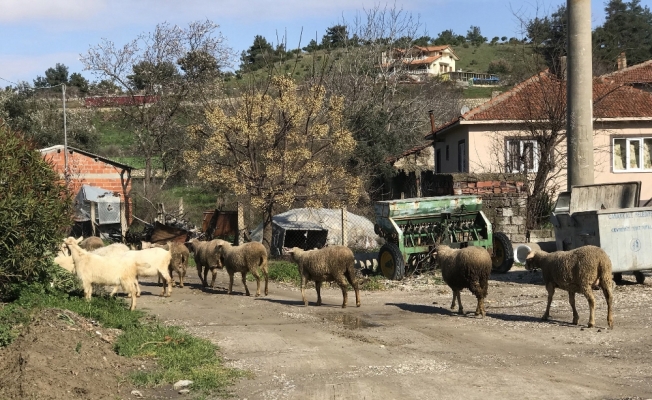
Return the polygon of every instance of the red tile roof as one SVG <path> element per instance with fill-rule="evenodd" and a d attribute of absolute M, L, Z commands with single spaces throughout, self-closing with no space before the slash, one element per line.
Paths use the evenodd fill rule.
<path fill-rule="evenodd" d="M 429 64 L 435 61 L 440 58 L 442 57 L 438 55 L 438 56 L 427 57 L 423 59 L 404 60 L 404 63 L 410 65 L 414 65 Z"/>
<path fill-rule="evenodd" d="M 648 60 L 648 61 L 606 74 L 601 76 L 602 79 L 607 79 L 612 80 L 615 82 L 635 84 L 638 83 L 652 83 L 652 60 Z"/>
<path fill-rule="evenodd" d="M 419 152 L 433 145 L 433 141 L 427 141 L 427 142 L 421 145 L 409 149 L 397 156 L 393 156 L 389 157 L 386 158 L 386 162 L 391 163 L 393 163 L 392 164 L 400 159 L 405 157 Z"/>
<path fill-rule="evenodd" d="M 546 70 L 517 85 L 509 91 L 503 93 L 441 126 L 425 138 L 432 139 L 432 133 L 437 133 L 462 121 L 516 121 L 546 119 L 550 118 L 550 114 L 556 112 L 566 113 L 566 82 L 559 79 L 553 74 Z M 622 82 L 618 82 L 601 77 L 595 79 L 593 83 L 593 109 L 594 117 L 603 119 L 620 118 L 652 117 L 652 93 L 635 88 Z"/>

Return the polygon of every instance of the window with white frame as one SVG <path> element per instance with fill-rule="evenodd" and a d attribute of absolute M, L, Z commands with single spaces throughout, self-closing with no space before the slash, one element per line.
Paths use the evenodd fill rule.
<path fill-rule="evenodd" d="M 506 142 L 506 172 L 510 173 L 531 172 L 538 172 L 539 156 L 538 145 L 535 140 L 517 139 L 508 139 Z"/>
<path fill-rule="evenodd" d="M 640 138 L 614 138 L 612 147 L 613 151 L 613 171 L 652 171 L 652 137 L 642 137 Z"/>

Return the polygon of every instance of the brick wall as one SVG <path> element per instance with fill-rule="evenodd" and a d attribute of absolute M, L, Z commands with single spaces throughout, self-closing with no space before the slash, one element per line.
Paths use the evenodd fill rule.
<path fill-rule="evenodd" d="M 74 195 L 77 193 L 83 184 L 99 187 L 110 191 L 119 193 L 122 199 L 127 199 L 126 212 L 129 225 L 132 220 L 131 214 L 132 204 L 130 196 L 131 190 L 131 182 L 126 171 L 123 175 L 126 185 L 126 190 L 123 189 L 121 175 L 122 169 L 118 167 L 98 159 L 73 151 L 68 153 L 68 163 L 70 174 L 70 188 Z M 52 163 L 56 172 L 63 176 L 65 163 L 63 150 L 55 150 L 44 154 L 44 158 Z"/>
<path fill-rule="evenodd" d="M 433 182 L 435 196 L 450 195 L 481 195 L 483 200 L 483 211 L 492 224 L 494 232 L 504 232 L 513 243 L 522 243 L 526 241 L 526 231 L 525 224 L 527 197 L 524 187 L 523 177 L 517 174 L 478 174 L 459 173 L 455 174 L 434 174 Z"/>

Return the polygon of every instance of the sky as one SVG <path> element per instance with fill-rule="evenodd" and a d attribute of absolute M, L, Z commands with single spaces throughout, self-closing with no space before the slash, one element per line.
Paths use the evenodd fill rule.
<path fill-rule="evenodd" d="M 490 39 L 495 36 L 523 37 L 518 15 L 526 19 L 551 13 L 567 0 L 398 0 L 391 2 L 360 0 L 183 0 L 0 0 L 0 87 L 21 81 L 32 83 L 35 78 L 57 63 L 66 64 L 70 73 L 79 72 L 91 81 L 97 79 L 88 71 L 84 71 L 79 56 L 105 38 L 119 45 L 126 44 L 142 33 L 152 32 L 157 24 L 164 22 L 184 26 L 193 21 L 210 20 L 220 25 L 219 30 L 237 55 L 251 46 L 255 35 L 261 35 L 275 44 L 285 36 L 288 49 L 306 46 L 310 39 L 316 38 L 320 41 L 327 28 L 340 23 L 351 23 L 357 16 L 364 18 L 365 12 L 376 7 L 396 8 L 418 20 L 423 34 L 435 37 L 443 30 L 450 29 L 463 36 L 472 25 L 479 26 L 482 34 Z M 603 24 L 605 0 L 592 0 L 592 23 L 594 27 Z M 641 0 L 642 5 L 652 8 L 652 0 Z M 236 58 L 232 67 L 237 68 L 238 62 Z"/>

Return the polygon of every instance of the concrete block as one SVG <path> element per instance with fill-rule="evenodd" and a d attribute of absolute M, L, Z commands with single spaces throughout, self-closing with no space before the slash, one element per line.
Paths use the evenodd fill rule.
<path fill-rule="evenodd" d="M 503 208 L 502 211 L 502 215 L 506 217 L 510 217 L 514 216 L 514 212 L 512 208 Z"/>
<path fill-rule="evenodd" d="M 525 224 L 525 217 L 519 216 L 515 216 L 511 217 L 511 222 L 513 225 L 522 226 L 520 225 L 524 226 Z"/>

